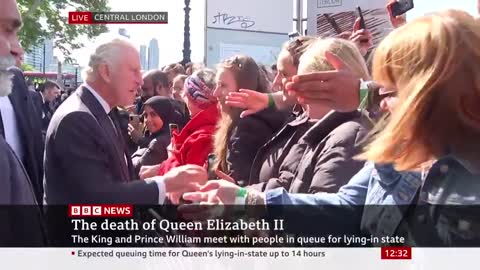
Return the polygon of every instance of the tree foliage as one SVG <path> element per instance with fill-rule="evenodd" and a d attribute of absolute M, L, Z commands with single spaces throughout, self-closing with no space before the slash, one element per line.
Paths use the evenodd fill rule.
<path fill-rule="evenodd" d="M 74 25 L 68 24 L 68 11 L 109 11 L 108 0 L 17 0 L 23 22 L 23 26 L 19 34 L 19 38 L 24 49 L 28 51 L 40 44 L 46 39 L 53 39 L 55 47 L 61 50 L 67 62 L 72 62 L 70 55 L 73 50 L 83 47 L 84 45 L 78 38 L 85 37 L 89 39 L 95 38 L 99 35 L 108 31 L 106 25 Z"/>
<path fill-rule="evenodd" d="M 35 70 L 34 67 L 29 64 L 25 63 L 24 62 L 21 66 L 21 69 L 24 71 L 33 71 Z"/>

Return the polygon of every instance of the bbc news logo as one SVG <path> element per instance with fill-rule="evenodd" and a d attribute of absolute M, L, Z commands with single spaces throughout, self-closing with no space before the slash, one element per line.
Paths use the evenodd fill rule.
<path fill-rule="evenodd" d="M 133 205 L 69 205 L 69 216 L 72 217 L 133 217 Z"/>
<path fill-rule="evenodd" d="M 168 24 L 168 12 L 69 12 L 68 21 L 69 24 Z"/>

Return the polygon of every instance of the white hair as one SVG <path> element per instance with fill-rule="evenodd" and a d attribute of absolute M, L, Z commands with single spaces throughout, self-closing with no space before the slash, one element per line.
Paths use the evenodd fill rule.
<path fill-rule="evenodd" d="M 106 64 L 111 68 L 115 67 L 115 64 L 118 59 L 122 57 L 121 50 L 127 48 L 132 48 L 136 50 L 132 43 L 125 39 L 121 38 L 116 38 L 100 44 L 90 56 L 89 62 L 87 67 L 84 72 L 84 76 L 85 80 L 91 81 L 95 81 L 98 67 L 101 64 Z"/>

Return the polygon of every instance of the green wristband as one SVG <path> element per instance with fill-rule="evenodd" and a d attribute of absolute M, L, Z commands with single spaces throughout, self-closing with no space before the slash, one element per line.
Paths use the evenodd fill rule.
<path fill-rule="evenodd" d="M 237 191 L 234 204 L 237 205 L 245 205 L 248 192 L 247 189 L 243 188 L 241 188 Z"/>
<path fill-rule="evenodd" d="M 240 188 L 237 192 L 236 197 L 246 197 L 246 196 L 248 192 L 245 188 Z"/>
<path fill-rule="evenodd" d="M 370 81 L 365 81 L 361 79 L 360 80 L 359 99 L 359 108 L 361 109 L 365 109 L 367 105 L 368 94 L 369 92 L 369 87 Z"/>
<path fill-rule="evenodd" d="M 359 94 L 360 98 L 359 103 L 360 104 L 359 107 L 360 109 L 364 109 L 367 104 L 365 103 L 367 103 L 368 89 L 360 89 Z"/>
<path fill-rule="evenodd" d="M 276 107 L 274 99 L 272 94 L 270 93 L 266 94 L 268 95 L 268 107 L 271 108 L 275 109 Z"/>

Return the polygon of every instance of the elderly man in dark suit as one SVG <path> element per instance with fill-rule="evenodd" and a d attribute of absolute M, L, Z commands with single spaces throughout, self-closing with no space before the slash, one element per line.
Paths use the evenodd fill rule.
<path fill-rule="evenodd" d="M 22 71 L 14 66 L 16 61 L 13 61 L 8 69 L 13 76 L 13 88 L 11 92 L 8 96 L 0 97 L 0 110 L 1 116 L 0 120 L 5 140 L 22 163 L 32 183 L 38 204 L 43 201 L 43 144 L 40 126 L 40 119 L 36 116 L 36 112 L 23 75 Z M 11 25 L 2 21 L 2 32 L 5 36 L 5 40 L 9 43 L 9 57 L 16 59 L 23 54 L 23 50 L 20 45 L 16 35 L 16 31 L 14 27 L 15 19 L 13 14 L 18 14 L 15 1 L 1 1 L 1 11 L 3 16 L 11 21 Z M 19 17 L 17 23 L 21 23 Z"/>
<path fill-rule="evenodd" d="M 162 204 L 168 192 L 180 192 L 194 189 L 207 180 L 205 169 L 197 166 L 189 166 L 174 170 L 162 177 L 156 177 L 142 181 L 133 179 L 133 167 L 126 150 L 125 141 L 119 128 L 117 106 L 132 106 L 137 90 L 143 85 L 138 51 L 127 40 L 115 39 L 96 48 L 95 52 L 91 55 L 85 81 L 56 111 L 47 130 L 45 162 L 45 200 L 47 204 L 94 203 Z"/>
<path fill-rule="evenodd" d="M 15 149 L 21 154 L 25 154 L 18 140 L 14 143 L 8 141 L 9 137 L 6 135 L 12 135 L 11 124 L 11 119 L 14 114 L 11 110 L 11 104 L 9 106 L 1 107 L 0 114 L 0 205 L 30 205 L 29 207 L 15 208 L 11 207 L 3 209 L 0 213 L 0 246 L 4 247 L 11 246 L 41 246 L 46 244 L 46 238 L 41 210 L 36 206 L 35 189 L 35 185 L 31 182 L 25 169 Z M 18 47 L 17 31 L 21 24 L 20 14 L 17 9 L 15 0 L 2 0 L 0 3 L 0 15 L 1 27 L 6 29 L 0 29 L 0 98 L 4 104 L 14 103 L 15 100 L 11 100 L 7 97 L 12 91 L 11 73 L 6 70 L 15 63 L 15 55 L 22 49 Z M 9 28 L 9 32 L 4 30 Z"/>

